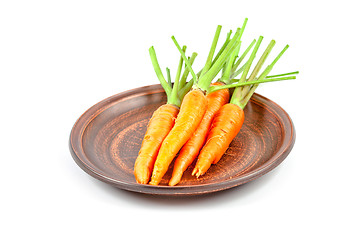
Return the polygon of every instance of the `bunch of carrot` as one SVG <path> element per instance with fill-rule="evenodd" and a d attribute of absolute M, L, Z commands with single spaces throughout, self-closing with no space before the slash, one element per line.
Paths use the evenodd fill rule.
<path fill-rule="evenodd" d="M 172 176 L 168 185 L 173 186 L 179 183 L 183 174 L 196 158 L 198 159 L 191 175 L 198 177 L 206 173 L 210 166 L 218 162 L 240 130 L 245 118 L 243 110 L 259 84 L 261 83 L 293 79 L 298 72 L 287 73 L 269 76 L 270 71 L 288 47 L 288 44 L 267 67 L 260 73 L 261 68 L 275 44 L 274 39 L 270 42 L 253 69 L 249 76 L 250 69 L 263 38 L 262 36 L 252 42 L 239 58 L 241 39 L 247 22 L 246 18 L 242 27 L 237 29 L 232 37 L 232 30 L 227 34 L 227 38 L 214 58 L 215 51 L 222 26 L 218 26 L 204 67 L 196 75 L 192 68 L 197 53 L 193 53 L 190 58 L 185 55 L 186 46 L 181 47 L 173 36 L 172 39 L 181 55 L 175 79 L 173 84 L 170 77 L 170 71 L 167 67 L 167 81 L 163 75 L 157 60 L 154 48 L 149 49 L 151 60 L 158 78 L 167 95 L 168 102 L 157 109 L 150 120 L 141 148 L 134 167 L 134 174 L 137 182 L 143 184 L 158 185 L 167 171 L 174 158 L 179 154 L 175 161 Z M 243 65 L 243 60 L 254 46 L 249 58 Z M 221 76 L 216 82 L 212 82 L 222 70 Z M 190 72 L 192 78 L 186 81 Z M 229 88 L 235 89 L 230 95 Z M 186 67 L 181 75 L 183 64 Z M 240 79 L 235 78 L 241 74 Z"/>

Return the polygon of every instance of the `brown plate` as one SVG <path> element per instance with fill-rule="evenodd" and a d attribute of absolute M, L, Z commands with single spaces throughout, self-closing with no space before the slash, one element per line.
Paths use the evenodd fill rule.
<path fill-rule="evenodd" d="M 142 139 L 145 133 L 147 124 L 154 110 L 166 102 L 166 97 L 160 85 L 151 85 L 123 92 L 110 97 L 98 103 L 86 111 L 77 121 L 73 127 L 70 137 L 70 150 L 75 161 L 85 172 L 98 179 L 119 188 L 131 191 L 151 194 L 166 195 L 189 195 L 209 193 L 227 189 L 240 185 L 260 177 L 276 167 L 283 161 L 292 149 L 295 139 L 295 131 L 291 120 L 287 113 L 279 106 L 270 100 L 256 93 L 245 108 L 245 121 L 241 130 L 231 144 L 229 148 L 218 164 L 212 166 L 205 175 L 198 179 L 190 175 L 194 165 L 190 166 L 177 186 L 172 187 L 166 186 L 171 176 L 172 165 L 159 186 L 144 185 L 136 183 L 133 173 L 134 163 L 141 145 Z"/>

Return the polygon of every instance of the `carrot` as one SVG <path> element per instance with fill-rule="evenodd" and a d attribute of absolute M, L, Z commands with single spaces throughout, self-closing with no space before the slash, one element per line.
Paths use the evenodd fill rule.
<path fill-rule="evenodd" d="M 161 144 L 174 125 L 176 117 L 180 109 L 176 106 L 171 104 L 164 104 L 157 109 L 153 114 L 150 120 L 137 158 L 135 163 L 134 172 L 135 177 L 137 182 L 143 184 L 148 183 L 152 173 L 155 160 Z"/>
<path fill-rule="evenodd" d="M 228 89 L 224 88 L 217 91 L 217 86 L 227 85 L 231 83 L 230 76 L 237 76 L 233 73 L 236 69 L 233 69 L 233 65 L 235 64 L 235 60 L 240 50 L 240 45 L 238 45 L 234 52 L 230 56 L 227 62 L 224 67 L 222 77 L 215 83 L 213 83 L 208 91 L 207 97 L 208 103 L 208 107 L 204 116 L 201 122 L 196 130 L 190 139 L 186 143 L 182 148 L 179 155 L 175 161 L 173 170 L 172 177 L 169 182 L 169 186 L 173 186 L 179 183 L 184 172 L 195 159 L 199 153 L 201 149 L 204 144 L 211 125 L 211 123 L 216 113 L 224 104 L 228 103 L 230 93 Z M 238 66 L 256 41 L 255 39 L 248 47 L 240 58 L 236 63 Z M 229 40 L 231 34 L 231 30 L 222 48 L 223 49 L 226 44 Z M 212 59 L 209 59 L 207 64 L 211 65 L 216 61 L 217 57 L 216 56 L 212 64 L 210 61 Z M 242 28 L 242 32 L 243 31 L 247 21 L 246 18 Z M 240 33 L 239 40 L 241 36 Z"/>
<path fill-rule="evenodd" d="M 193 170 L 192 175 L 196 175 L 198 177 L 204 174 L 209 168 L 213 164 L 217 163 L 222 156 L 225 152 L 233 139 L 237 135 L 241 128 L 244 120 L 244 113 L 242 109 L 238 106 L 232 103 L 228 103 L 223 106 L 217 113 L 212 123 L 211 129 L 208 135 L 206 143 L 199 155 L 198 160 L 194 169 Z"/>
<path fill-rule="evenodd" d="M 216 164 L 221 158 L 226 151 L 232 141 L 238 134 L 244 122 L 244 112 L 243 110 L 254 92 L 258 84 L 254 84 L 236 88 L 229 103 L 221 107 L 221 108 L 215 116 L 205 144 L 200 153 L 196 164 L 193 170 L 192 175 L 199 177 L 205 173 L 210 168 L 211 164 Z M 250 82 L 255 78 L 268 55 L 275 44 L 275 41 L 271 41 L 255 67 L 248 80 Z M 243 83 L 250 68 L 250 66 L 253 60 L 262 40 L 261 35 L 246 65 L 243 73 L 239 81 L 239 84 Z M 263 81 L 272 68 L 288 47 L 288 44 L 265 70 L 258 79 Z"/>
<path fill-rule="evenodd" d="M 179 114 L 177 118 L 174 126 L 164 140 L 160 148 L 154 167 L 150 183 L 152 185 L 158 185 L 168 169 L 169 166 L 175 156 L 188 139 L 189 139 L 199 124 L 206 110 L 207 105 L 207 101 L 204 94 L 199 90 L 193 90 L 186 94 L 181 105 Z"/>
<path fill-rule="evenodd" d="M 185 171 L 195 159 L 198 155 L 201 149 L 205 142 L 207 136 L 210 129 L 211 124 L 215 115 L 221 107 L 227 103 L 229 98 L 229 91 L 224 91 L 231 87 L 251 85 L 268 82 L 279 81 L 286 80 L 295 79 L 295 77 L 286 77 L 278 78 L 281 76 L 289 75 L 293 74 L 297 74 L 298 72 L 289 73 L 271 76 L 267 76 L 266 79 L 259 80 L 253 81 L 249 81 L 237 84 L 233 84 L 225 85 L 219 82 L 212 84 L 210 88 L 210 94 L 207 95 L 208 107 L 202 120 L 198 127 L 192 136 L 181 149 L 179 155 L 176 159 L 174 165 L 172 176 L 169 183 L 170 186 L 174 186 L 180 182 L 182 176 Z M 238 110 L 238 107 L 234 111 L 235 114 Z"/>
<path fill-rule="evenodd" d="M 256 77 L 252 74 L 248 82 L 244 82 L 244 78 L 249 70 L 252 61 L 248 61 L 245 65 L 244 70 L 234 72 L 233 68 L 241 43 L 240 39 L 242 35 L 247 20 L 246 18 L 242 28 L 238 28 L 231 40 L 229 37 L 213 61 L 212 60 L 217 41 L 222 27 L 218 26 L 205 66 L 197 76 L 191 68 L 191 65 L 174 37 L 172 38 L 193 78 L 189 83 L 193 83 L 192 90 L 185 95 L 182 102 L 178 116 L 173 127 L 162 143 L 155 162 L 150 184 L 153 185 L 158 185 L 162 179 L 176 155 L 184 145 L 193 135 L 204 116 L 208 106 L 205 95 L 218 90 L 227 88 L 236 87 L 238 88 L 250 85 L 254 86 L 262 82 L 276 81 L 281 79 L 263 79 L 266 77 L 252 81 Z M 210 86 L 211 82 L 223 67 L 225 74 L 228 86 Z M 234 80 L 229 78 L 241 72 L 244 71 L 242 78 L 239 81 L 239 83 L 233 84 Z M 259 62 L 253 71 L 254 72 L 258 71 L 262 65 Z M 176 184 L 177 180 L 175 178 L 171 184 Z M 255 56 L 253 51 L 251 58 L 253 60 Z M 187 89 L 187 84 L 180 85 Z M 180 92 L 178 95 L 182 98 L 183 94 Z M 258 42 L 256 50 L 261 41 Z M 264 56 L 260 59 L 264 60 Z"/>
<path fill-rule="evenodd" d="M 224 48 L 216 61 L 212 62 L 212 60 L 214 53 L 221 29 L 220 24 L 217 28 L 207 60 L 199 78 L 194 72 L 191 67 L 191 65 L 174 37 L 172 38 L 193 78 L 194 85 L 191 90 L 185 95 L 177 118 L 174 126 L 162 143 L 155 163 L 150 183 L 152 185 L 158 185 L 165 174 L 176 155 L 182 147 L 191 137 L 202 120 L 203 117 L 207 108 L 207 100 L 205 94 L 209 88 L 211 82 L 221 69 L 231 54 L 231 53 L 239 44 L 239 37 L 242 32 L 239 28 L 232 39 Z"/>
<path fill-rule="evenodd" d="M 214 116 L 217 111 L 225 104 L 229 101 L 229 89 L 223 89 L 209 94 L 206 96 L 207 102 L 207 108 L 203 118 L 196 130 L 191 137 L 182 148 L 179 155 L 175 161 L 172 176 L 168 185 L 172 186 L 176 185 L 180 180 L 184 172 L 197 156 L 201 148 L 205 142 L 207 134 Z M 211 85 L 222 85 L 222 83 L 218 82 Z"/>
<path fill-rule="evenodd" d="M 167 68 L 168 77 L 168 81 L 166 81 L 162 73 L 157 60 L 154 48 L 152 46 L 149 50 L 150 56 L 156 73 L 160 82 L 164 89 L 168 99 L 167 103 L 159 107 L 153 114 L 148 124 L 146 132 L 137 158 L 134 165 L 134 173 L 136 181 L 141 184 L 147 184 L 150 179 L 158 152 L 163 141 L 173 127 L 179 111 L 180 101 L 181 101 L 178 96 L 178 87 L 181 70 L 183 63 L 182 57 L 180 60 L 174 86 L 172 87 L 169 70 Z M 191 62 L 193 62 L 196 56 L 195 52 L 191 58 Z M 186 46 L 182 49 L 185 50 Z"/>

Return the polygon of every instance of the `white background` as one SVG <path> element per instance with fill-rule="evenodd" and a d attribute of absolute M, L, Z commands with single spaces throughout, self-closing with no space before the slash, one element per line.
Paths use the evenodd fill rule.
<path fill-rule="evenodd" d="M 356 1 L 276 1 L 75 1 L 0 1 L 0 30 L 1 148 L 0 199 L 1 239 L 198 239 L 203 238 L 240 239 L 359 239 L 360 198 L 359 193 L 360 174 L 358 97 L 359 93 L 359 16 Z M 90 177 L 77 166 L 69 153 L 68 140 L 71 128 L 79 116 L 92 105 L 114 94 L 145 85 L 156 84 L 157 80 L 148 55 L 148 48 L 154 44 L 162 69 L 167 66 L 175 72 L 179 55 L 170 38 L 173 34 L 181 44 L 187 44 L 189 52 L 196 51 L 200 54 L 195 63 L 197 70 L 204 62 L 217 24 L 223 25 L 222 40 L 227 31 L 241 25 L 245 17 L 250 18 L 243 39 L 245 44 L 261 35 L 265 36 L 263 47 L 272 39 L 278 40 L 271 57 L 289 43 L 290 47 L 271 73 L 300 70 L 297 80 L 262 85 L 257 92 L 275 101 L 289 113 L 296 127 L 297 137 L 293 151 L 279 167 L 261 178 L 237 188 L 205 196 L 181 199 L 156 197 L 119 190 Z"/>

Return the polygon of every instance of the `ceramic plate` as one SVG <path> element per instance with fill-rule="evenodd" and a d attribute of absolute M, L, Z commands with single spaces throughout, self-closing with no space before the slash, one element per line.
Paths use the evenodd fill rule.
<path fill-rule="evenodd" d="M 151 85 L 123 92 L 110 97 L 96 104 L 85 112 L 77 121 L 73 127 L 70 137 L 70 151 L 75 161 L 85 172 L 98 179 L 121 189 L 143 193 L 163 195 L 190 195 L 210 193 L 235 187 L 253 180 L 269 172 L 281 163 L 287 156 L 293 147 L 295 139 L 295 131 L 291 120 L 287 113 L 278 105 L 270 100 L 255 93 L 245 109 L 245 120 L 242 128 L 218 164 L 212 165 L 206 174 L 198 179 L 190 175 L 194 165 L 193 163 L 184 174 L 182 180 L 176 187 L 166 186 L 171 176 L 172 164 L 159 186 L 144 185 L 136 183 L 133 173 L 134 163 L 141 145 L 142 139 L 145 133 L 147 124 L 154 110 L 166 102 L 166 96 L 160 85 Z"/>

